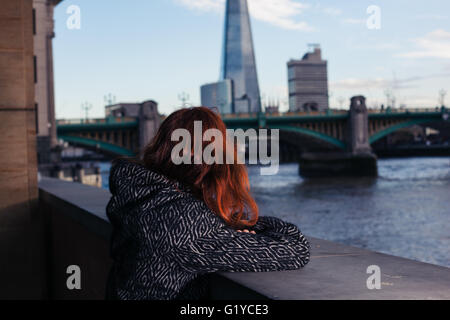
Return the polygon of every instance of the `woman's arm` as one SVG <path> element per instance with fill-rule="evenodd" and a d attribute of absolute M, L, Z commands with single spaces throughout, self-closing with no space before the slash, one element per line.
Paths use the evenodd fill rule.
<path fill-rule="evenodd" d="M 240 272 L 251 271 L 256 272 L 289 270 L 301 268 L 308 263 L 310 254 L 308 241 L 296 226 L 274 217 L 260 217 L 256 225 L 250 230 L 255 230 L 256 234 L 236 231 L 224 225 L 218 231 L 199 238 L 175 249 L 174 258 L 178 261 L 182 268 L 190 272 L 203 273 L 222 271 L 231 271 Z"/>

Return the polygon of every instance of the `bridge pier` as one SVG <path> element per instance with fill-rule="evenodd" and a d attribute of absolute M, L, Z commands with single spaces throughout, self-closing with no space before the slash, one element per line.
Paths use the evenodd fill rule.
<path fill-rule="evenodd" d="M 372 154 L 354 154 L 342 152 L 340 153 L 303 153 L 300 158 L 299 165 L 299 173 L 302 177 L 309 178 L 339 176 L 377 176 L 377 158 Z"/>
<path fill-rule="evenodd" d="M 160 118 L 158 113 L 157 104 L 153 101 L 146 101 L 141 104 L 139 111 L 138 117 L 139 125 L 139 150 L 143 150 L 145 147 L 152 139 L 155 136 L 160 124 Z"/>
<path fill-rule="evenodd" d="M 315 153 L 305 152 L 300 156 L 299 165 L 299 174 L 304 177 L 345 176 L 377 176 L 378 172 L 377 167 L 377 157 L 372 151 L 369 141 L 368 114 L 367 108 L 365 104 L 365 97 L 361 96 L 356 96 L 351 98 L 351 104 L 346 126 L 346 142 L 347 148 L 341 152 L 327 153 Z"/>

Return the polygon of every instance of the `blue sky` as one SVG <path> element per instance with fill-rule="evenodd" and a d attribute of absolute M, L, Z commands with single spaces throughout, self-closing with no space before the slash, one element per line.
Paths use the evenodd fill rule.
<path fill-rule="evenodd" d="M 369 107 L 386 102 L 386 90 L 393 92 L 397 105 L 404 104 L 409 107 L 437 106 L 439 89 L 448 91 L 446 102 L 450 105 L 450 1 L 443 0 L 337 1 L 248 0 L 249 4 L 261 94 L 266 99 L 279 100 L 283 111 L 287 109 L 287 60 L 300 57 L 308 50 L 307 43 L 320 43 L 323 57 L 328 60 L 328 72 L 331 107 L 347 106 L 350 96 L 365 94 Z M 118 102 L 137 102 L 152 99 L 158 102 L 160 112 L 168 114 L 180 107 L 179 94 L 185 91 L 189 96 L 189 103 L 200 105 L 200 85 L 218 80 L 222 45 L 224 0 L 71 0 L 63 0 L 55 10 L 54 62 L 57 118 L 82 118 L 81 105 L 86 101 L 94 105 L 89 116 L 104 117 L 104 95 L 112 93 Z M 381 29 L 368 29 L 366 23 L 368 18 L 367 9 L 370 5 L 377 5 L 381 11 Z M 81 15 L 81 29 L 69 29 L 66 22 L 70 15 L 66 12 L 70 5 L 79 6 Z"/>

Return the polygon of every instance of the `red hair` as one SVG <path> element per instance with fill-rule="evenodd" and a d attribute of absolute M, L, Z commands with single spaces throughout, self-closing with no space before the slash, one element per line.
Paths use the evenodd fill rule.
<path fill-rule="evenodd" d="M 146 167 L 162 174 L 169 178 L 180 182 L 190 187 L 196 196 L 204 201 L 210 209 L 222 218 L 229 225 L 236 228 L 240 228 L 253 226 L 258 218 L 258 207 L 250 193 L 250 186 L 247 171 L 245 165 L 237 163 L 237 150 L 236 146 L 232 149 L 226 147 L 226 127 L 219 114 L 206 107 L 194 107 L 179 110 L 168 116 L 161 125 L 156 135 L 143 151 L 142 161 Z M 221 164 L 217 163 L 209 164 L 204 163 L 198 164 L 174 164 L 171 158 L 172 150 L 179 142 L 171 139 L 173 131 L 177 129 L 186 129 L 194 138 L 194 121 L 201 121 L 202 127 L 202 138 L 204 132 L 209 129 L 217 129 L 222 133 L 223 141 L 223 158 Z M 226 163 L 227 152 L 233 152 L 234 164 Z M 212 142 L 202 140 L 202 152 L 207 145 Z"/>

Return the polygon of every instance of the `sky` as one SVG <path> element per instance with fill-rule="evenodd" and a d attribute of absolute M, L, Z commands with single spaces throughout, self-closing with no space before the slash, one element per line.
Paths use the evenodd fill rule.
<path fill-rule="evenodd" d="M 308 43 L 319 43 L 322 50 L 322 57 L 328 61 L 330 108 L 348 108 L 350 97 L 357 95 L 365 95 L 369 108 L 387 103 L 386 92 L 395 97 L 396 105 L 410 107 L 433 107 L 438 105 L 439 90 L 447 91 L 445 102 L 450 105 L 450 0 L 386 0 L 380 1 L 350 0 L 346 1 L 248 0 L 259 81 L 263 102 L 278 101 L 283 112 L 288 109 L 287 61 L 301 58 L 308 50 Z M 55 37 L 53 43 L 56 103 L 56 118 L 80 118 L 84 116 L 82 105 L 86 103 L 93 105 L 88 117 L 104 118 L 105 95 L 115 96 L 115 102 L 140 102 L 151 99 L 158 102 L 160 113 L 168 114 L 181 107 L 181 95 L 189 96 L 188 103 L 200 106 L 200 85 L 219 81 L 224 21 L 224 0 L 64 0 L 55 9 Z M 375 5 L 379 10 L 378 20 L 370 7 Z M 79 8 L 79 15 L 72 9 Z"/>

